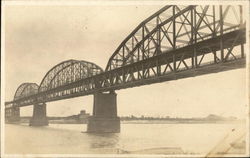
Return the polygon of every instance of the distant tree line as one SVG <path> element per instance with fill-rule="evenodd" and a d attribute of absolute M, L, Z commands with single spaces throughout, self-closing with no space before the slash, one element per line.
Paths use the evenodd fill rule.
<path fill-rule="evenodd" d="M 122 116 L 120 117 L 121 121 L 138 120 L 161 120 L 178 121 L 212 121 L 222 121 L 233 120 L 237 120 L 237 118 L 235 117 L 224 117 L 212 114 L 211 114 L 206 117 L 198 118 L 199 117 L 188 118 L 172 117 L 168 116 L 162 117 L 144 116 L 145 115 L 137 116 L 132 115 L 128 116 Z M 79 115 L 74 115 L 63 117 L 54 117 L 48 116 L 48 119 L 51 120 L 78 120 L 80 119 L 80 115 L 78 114 Z M 23 116 L 25 117 L 20 117 L 24 119 L 29 119 L 32 117 Z"/>
<path fill-rule="evenodd" d="M 237 120 L 237 118 L 235 117 L 224 117 L 212 114 L 211 114 L 206 117 L 199 118 L 197 117 L 188 118 L 174 117 L 167 116 L 163 117 L 162 116 L 160 117 L 144 116 L 145 115 L 137 116 L 132 115 L 128 116 L 123 116 L 119 118 L 122 120 L 161 120 L 178 121 L 183 120 L 187 121 L 191 120 L 189 121 L 195 120 L 200 121 L 198 120 L 205 121 L 220 121 L 233 120 Z"/>

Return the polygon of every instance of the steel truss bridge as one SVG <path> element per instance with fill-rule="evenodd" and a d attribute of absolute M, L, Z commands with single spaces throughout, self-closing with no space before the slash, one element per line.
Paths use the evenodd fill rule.
<path fill-rule="evenodd" d="M 94 94 L 98 92 L 112 91 L 132 87 L 196 76 L 204 74 L 212 73 L 245 67 L 246 57 L 245 59 L 244 45 L 246 41 L 246 26 L 242 6 L 229 6 L 231 5 L 215 6 L 210 5 L 202 6 L 197 6 L 193 5 L 187 6 L 167 5 L 140 23 L 121 43 L 110 58 L 108 62 L 105 70 L 93 63 L 80 60 L 70 60 L 60 63 L 49 70 L 39 85 L 35 83 L 24 83 L 19 86 L 12 101 L 5 102 L 6 108 L 21 107 L 35 104 Z"/>

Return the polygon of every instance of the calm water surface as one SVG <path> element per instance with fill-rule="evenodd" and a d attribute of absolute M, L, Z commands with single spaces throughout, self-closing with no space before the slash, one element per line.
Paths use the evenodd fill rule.
<path fill-rule="evenodd" d="M 20 125 L 8 124 L 5 125 L 5 154 L 54 154 L 84 154 L 117 153 L 117 150 L 134 151 L 156 148 L 177 147 L 182 149 L 186 153 L 193 153 L 202 154 L 207 153 L 217 146 L 221 144 L 221 142 L 229 144 L 233 141 L 239 140 L 239 137 L 244 137 L 245 125 L 238 123 L 236 124 L 121 124 L 121 133 L 115 134 L 96 134 L 84 133 L 87 127 L 86 124 L 51 124 L 46 127 L 31 127 L 25 124 Z"/>

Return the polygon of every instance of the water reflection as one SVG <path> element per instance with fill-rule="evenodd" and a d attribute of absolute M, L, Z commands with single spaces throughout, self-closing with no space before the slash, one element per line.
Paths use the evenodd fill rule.
<path fill-rule="evenodd" d="M 86 133 L 90 139 L 89 138 L 90 148 L 113 148 L 117 147 L 117 146 L 119 142 L 119 138 L 120 134 L 118 133 Z"/>
<path fill-rule="evenodd" d="M 198 154 L 206 154 L 218 144 L 218 141 L 222 140 L 229 133 L 233 136 L 239 134 L 240 128 L 244 133 L 245 129 L 245 124 L 121 124 L 122 133 L 90 133 L 82 132 L 87 130 L 87 126 L 78 124 L 51 124 L 45 127 L 31 127 L 27 125 L 8 125 L 5 126 L 5 152 L 11 154 L 55 154 L 53 153 L 62 154 L 171 154 L 176 153 L 177 150 L 185 153 Z M 231 153 L 244 153 L 244 150 L 237 150 L 245 147 L 241 142 L 233 145 L 231 139 L 228 139 L 226 146 L 232 146 L 236 149 Z"/>

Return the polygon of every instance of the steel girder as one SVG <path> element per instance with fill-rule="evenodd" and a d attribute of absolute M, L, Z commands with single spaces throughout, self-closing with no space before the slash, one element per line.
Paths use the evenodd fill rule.
<path fill-rule="evenodd" d="M 47 98 L 53 98 L 58 96 L 58 93 L 47 93 L 51 90 L 66 86 L 67 85 L 89 77 L 94 76 L 103 72 L 103 69 L 97 65 L 93 63 L 81 60 L 82 61 L 74 60 L 68 60 L 60 63 L 56 65 L 48 71 L 42 80 L 39 87 L 37 84 L 31 83 L 25 83 L 20 86 L 19 87 L 16 92 L 14 100 L 11 102 L 6 103 L 9 104 L 13 104 L 11 103 L 17 104 L 20 106 L 28 104 L 33 104 L 37 102 L 45 102 L 47 101 L 40 98 L 42 97 L 33 97 L 38 95 L 37 94 L 41 94 L 45 93 Z M 93 83 L 89 83 L 85 85 L 84 85 L 78 89 L 77 88 L 73 91 L 71 90 L 67 90 L 60 92 L 60 95 L 68 95 L 74 92 L 75 91 L 80 91 L 79 89 L 88 89 L 88 87 L 93 87 L 96 85 Z"/>
<path fill-rule="evenodd" d="M 42 80 L 39 87 L 38 91 L 41 92 L 47 91 L 58 87 L 72 83 L 85 78 L 99 74 L 104 71 L 102 69 L 102 68 L 97 65 L 93 63 L 81 60 L 82 61 L 74 60 L 68 60 L 63 62 L 62 62 L 55 66 L 50 70 L 47 72 L 45 76 Z"/>
<path fill-rule="evenodd" d="M 242 17 L 242 6 L 166 6 L 145 20 L 124 40 L 111 57 L 106 68 L 106 71 L 90 75 L 80 75 L 78 62 L 71 61 L 62 62 L 51 69 L 45 76 L 40 85 L 38 93 L 16 100 L 20 106 L 25 106 L 33 104 L 35 102 L 46 102 L 93 94 L 97 92 L 114 90 L 154 83 L 195 76 L 210 73 L 224 71 L 237 68 L 241 68 L 245 66 L 245 56 L 244 47 L 246 31 L 245 24 Z M 72 69 L 77 70 L 77 77 L 71 78 Z M 89 71 L 84 68 L 84 72 Z M 227 15 L 231 12 L 230 17 Z"/>
<path fill-rule="evenodd" d="M 38 92 L 38 85 L 35 83 L 24 83 L 20 85 L 17 89 L 14 96 L 14 100 L 17 100 L 21 98 L 26 97 L 30 95 L 35 94 Z"/>
<path fill-rule="evenodd" d="M 14 101 L 18 100 L 22 98 L 26 98 L 27 96 L 31 96 L 35 94 L 37 94 L 38 90 L 38 85 L 35 83 L 22 83 L 17 89 L 15 93 L 13 101 Z M 17 103 L 13 103 L 15 104 L 11 105 L 11 101 L 9 106 L 6 106 L 6 108 L 10 109 L 14 107 L 18 107 L 20 105 Z M 9 110 L 9 113 L 13 111 Z"/>
<path fill-rule="evenodd" d="M 243 27 L 242 14 L 242 6 L 229 6 L 231 5 L 223 6 L 179 6 L 173 5 L 171 6 L 166 6 L 139 24 L 135 29 L 118 47 L 110 58 L 106 67 L 106 71 L 112 70 L 118 68 L 138 62 L 158 55 L 164 53 L 190 45 L 194 44 L 200 41 L 222 35 L 226 32 Z M 222 52 L 221 58 L 216 57 L 216 52 L 214 52 L 214 58 L 218 61 L 226 60 L 230 56 L 235 56 L 229 50 L 227 55 Z M 194 49 L 194 54 L 193 65 L 198 66 L 197 55 Z M 176 62 L 173 62 L 173 68 L 175 71 L 178 66 Z M 184 60 L 181 64 L 187 65 Z M 206 48 L 212 50 L 210 48 Z"/>

